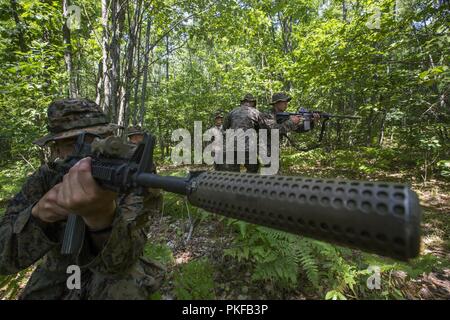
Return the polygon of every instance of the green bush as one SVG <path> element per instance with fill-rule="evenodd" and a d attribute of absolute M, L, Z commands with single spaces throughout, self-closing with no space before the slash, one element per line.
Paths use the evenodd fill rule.
<path fill-rule="evenodd" d="M 215 299 L 213 272 L 213 268 L 207 259 L 202 259 L 190 262 L 181 266 L 174 276 L 174 283 L 175 287 L 174 289 L 177 299 L 182 300 L 192 300 Z"/>
<path fill-rule="evenodd" d="M 144 256 L 151 259 L 155 260 L 163 264 L 170 264 L 174 262 L 173 254 L 171 250 L 167 245 L 163 244 L 159 244 L 147 243 L 145 247 L 144 248 Z"/>

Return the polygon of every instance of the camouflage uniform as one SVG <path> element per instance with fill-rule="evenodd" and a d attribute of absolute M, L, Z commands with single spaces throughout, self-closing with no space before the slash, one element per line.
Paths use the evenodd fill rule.
<path fill-rule="evenodd" d="M 157 213 L 159 205 L 157 200 L 134 195 L 119 194 L 116 201 L 117 207 L 111 228 L 99 233 L 87 231 L 79 254 L 64 256 L 60 252 L 66 222 L 45 223 L 31 214 L 33 206 L 54 186 L 61 181 L 62 176 L 51 169 L 50 165 L 43 165 L 31 176 L 26 181 L 21 190 L 8 204 L 5 214 L 0 220 L 0 274 L 14 274 L 36 263 L 36 267 L 19 299 L 145 299 L 156 290 L 163 276 L 163 268 L 158 264 L 142 259 L 143 248 L 147 240 L 148 216 Z M 106 121 L 99 108 L 92 101 L 75 99 L 54 102 L 49 108 L 49 130 L 53 133 L 35 142 L 42 145 L 50 141 L 79 134 L 78 130 L 100 133 L 108 124 L 102 122 Z M 65 284 L 70 274 L 66 274 L 68 265 L 78 265 L 81 270 L 81 289 L 69 290 Z M 154 206 L 144 205 L 150 201 Z M 104 128 L 95 131 L 95 127 Z M 58 123 L 51 119 L 58 118 Z"/>
<path fill-rule="evenodd" d="M 292 99 L 291 98 L 290 96 L 282 92 L 278 92 L 280 93 L 275 93 L 272 97 L 272 102 L 271 100 L 270 105 L 272 105 L 272 108 L 266 112 L 264 112 L 264 116 L 271 122 L 275 122 L 276 124 L 276 112 L 277 112 L 274 105 L 278 102 L 280 101 L 284 101 L 288 102 Z M 309 126 L 309 128 L 306 128 L 304 122 L 300 123 L 296 127 L 286 131 L 280 131 L 281 138 L 286 135 L 288 131 L 294 131 L 298 133 L 308 132 L 314 128 L 314 121 L 312 121 Z M 270 138 L 269 136 L 268 143 L 268 150 L 270 153 Z"/>
<path fill-rule="evenodd" d="M 218 163 L 218 157 L 223 149 L 223 145 L 220 144 L 218 140 L 217 142 L 215 138 L 217 136 L 223 136 L 223 125 L 219 126 L 215 124 L 214 126 L 209 129 L 210 131 L 211 129 L 214 136 L 211 141 L 212 141 L 212 156 L 214 159 L 214 169 L 218 171 L 222 170 L 221 169 L 222 164 Z M 214 121 L 219 118 L 223 119 L 223 115 L 222 112 L 217 112 L 214 117 Z"/>
<path fill-rule="evenodd" d="M 147 193 L 143 200 L 144 202 L 144 208 L 152 210 L 156 212 L 161 212 L 162 208 L 163 200 L 162 190 L 153 188 L 148 188 L 146 191 Z M 135 135 L 144 135 L 145 131 L 139 126 L 130 126 L 127 131 L 127 137 Z M 147 215 L 141 215 L 136 221 L 139 225 L 147 222 Z M 133 203 L 139 203 L 143 199 L 139 196 L 135 196 L 133 200 L 129 200 Z M 157 174 L 156 167 L 153 173 Z M 130 217 L 130 219 L 134 219 L 134 217 Z M 136 211 L 131 211 L 134 212 Z"/>
<path fill-rule="evenodd" d="M 254 129 L 257 131 L 260 129 L 279 129 L 280 134 L 284 134 L 292 130 L 296 130 L 297 126 L 290 119 L 280 124 L 277 123 L 274 116 L 260 112 L 259 110 L 251 106 L 251 102 L 256 102 L 252 95 L 246 95 L 241 102 L 241 106 L 232 110 L 225 118 L 223 128 L 224 130 L 231 129 L 237 130 L 238 129 L 243 129 L 244 134 L 247 129 Z M 246 157 L 245 165 L 247 172 L 251 172 L 255 173 L 258 172 L 259 164 L 250 164 L 248 160 L 249 143 L 246 136 L 245 143 L 245 149 Z M 227 164 L 224 169 L 228 171 L 240 171 L 240 165 L 236 164 L 237 160 L 237 152 L 235 149 L 234 159 L 235 160 L 233 165 Z M 235 148 L 237 139 L 241 139 L 244 137 L 238 135 L 235 141 Z M 270 136 L 268 133 L 268 139 Z"/>

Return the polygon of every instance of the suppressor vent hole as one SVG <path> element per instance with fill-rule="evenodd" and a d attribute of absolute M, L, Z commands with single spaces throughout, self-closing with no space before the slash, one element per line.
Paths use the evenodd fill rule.
<path fill-rule="evenodd" d="M 381 242 L 384 243 L 387 241 L 387 237 L 383 234 L 380 234 L 380 233 L 376 235 L 376 239 Z"/>
<path fill-rule="evenodd" d="M 401 238 L 400 237 L 396 237 L 395 239 L 394 237 L 394 243 L 398 246 L 404 247 L 403 246 L 405 245 L 405 241 Z"/>
<path fill-rule="evenodd" d="M 364 211 L 369 212 L 372 208 L 372 206 L 370 202 L 365 201 L 363 202 L 362 202 L 361 206 Z"/>
<path fill-rule="evenodd" d="M 377 195 L 380 199 L 384 199 L 388 198 L 388 196 L 387 192 L 381 191 L 380 190 L 377 194 Z"/>
<path fill-rule="evenodd" d="M 397 205 L 398 206 L 394 206 L 394 213 L 397 215 L 404 215 L 405 213 L 405 208 L 403 206 Z"/>
<path fill-rule="evenodd" d="M 337 225 L 333 225 L 332 228 L 332 230 L 336 233 L 341 233 L 341 228 Z"/>
<path fill-rule="evenodd" d="M 343 201 L 341 199 L 337 198 L 338 199 L 334 199 L 333 202 L 333 206 L 337 208 L 341 208 L 343 204 Z"/>
<path fill-rule="evenodd" d="M 354 209 L 355 209 L 357 205 L 355 201 L 353 200 L 348 200 L 347 202 L 347 206 L 348 208 L 353 210 Z"/>
<path fill-rule="evenodd" d="M 320 226 L 323 231 L 328 231 L 329 229 L 328 225 L 325 223 L 321 223 Z"/>
<path fill-rule="evenodd" d="M 370 233 L 366 231 L 362 231 L 361 233 L 361 237 L 365 238 L 366 239 L 370 239 Z"/>
<path fill-rule="evenodd" d="M 394 199 L 398 201 L 403 201 L 405 199 L 405 195 L 402 193 L 397 192 L 397 193 L 394 194 Z"/>
<path fill-rule="evenodd" d="M 372 191 L 368 190 L 364 190 L 362 194 L 363 196 L 370 197 L 372 196 Z"/>
<path fill-rule="evenodd" d="M 346 229 L 345 231 L 348 236 L 353 237 L 355 234 L 355 232 L 353 228 L 346 228 Z"/>
<path fill-rule="evenodd" d="M 388 212 L 388 208 L 386 204 L 382 203 L 379 203 L 377 206 L 377 211 L 382 214 L 386 214 Z"/>

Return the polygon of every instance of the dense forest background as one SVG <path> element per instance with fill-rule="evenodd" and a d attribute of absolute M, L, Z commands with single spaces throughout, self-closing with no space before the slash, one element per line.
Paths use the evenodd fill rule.
<path fill-rule="evenodd" d="M 177 254 L 188 249 L 183 233 L 188 232 L 191 249 L 195 247 L 191 228 L 185 228 L 185 223 L 201 230 L 203 221 L 224 229 L 223 234 L 234 232 L 230 244 L 223 238 L 228 258 L 235 262 L 242 279 L 248 279 L 245 292 L 231 294 L 230 279 L 219 279 L 214 276 L 220 269 L 214 255 L 201 253 L 210 260 L 195 259 L 184 269 L 174 274 L 178 298 L 241 297 L 327 298 L 402 297 L 428 297 L 421 291 L 430 277 L 436 277 L 447 299 L 450 294 L 450 285 L 441 278 L 450 279 L 448 250 L 450 153 L 450 57 L 450 2 L 446 0 L 219 0 L 215 1 L 197 0 L 132 0 L 74 1 L 0 0 L 0 211 L 4 211 L 5 203 L 18 189 L 25 176 L 36 169 L 44 154 L 30 142 L 46 133 L 46 108 L 53 99 L 64 97 L 87 97 L 97 102 L 113 121 L 126 127 L 138 124 L 158 137 L 158 164 L 171 175 L 181 173 L 170 168 L 171 132 L 179 127 L 193 130 L 193 122 L 200 120 L 211 126 L 216 110 L 228 111 L 237 106 L 241 97 L 248 91 L 258 97 L 258 107 L 264 109 L 273 93 L 284 89 L 293 96 L 290 112 L 302 107 L 336 113 L 362 116 L 361 121 L 331 121 L 320 148 L 307 152 L 299 152 L 286 143 L 282 157 L 283 171 L 288 174 L 393 180 L 409 183 L 419 192 L 426 211 L 424 228 L 428 238 L 423 257 L 412 265 L 403 265 L 316 242 L 233 221 L 219 219 L 185 206 L 182 200 L 167 194 L 166 213 L 181 219 L 181 225 L 158 220 L 159 246 L 148 249 L 151 254 L 167 258 L 169 265 L 176 265 Z M 367 291 L 364 287 L 366 266 L 375 263 L 381 267 L 390 284 L 380 291 Z M 297 144 L 309 146 L 317 139 L 317 132 L 290 136 Z M 169 246 L 162 236 L 184 238 L 182 247 Z M 206 284 L 196 294 L 187 295 L 186 287 L 198 287 L 195 281 Z M 251 286 L 259 280 L 267 285 L 264 294 Z M 211 274 L 211 279 L 197 278 L 192 274 Z M 393 283 L 392 276 L 394 270 L 401 273 Z M 0 279 L 0 292 L 4 291 L 6 283 Z M 8 288 L 14 292 L 19 286 L 15 283 Z M 428 288 L 432 296 L 441 294 Z M 421 285 L 410 288 L 411 281 Z"/>

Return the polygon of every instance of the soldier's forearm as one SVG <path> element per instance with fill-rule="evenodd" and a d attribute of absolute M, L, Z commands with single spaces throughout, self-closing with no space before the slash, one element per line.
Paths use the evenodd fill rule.
<path fill-rule="evenodd" d="M 39 221 L 31 216 L 31 206 L 16 214 L 7 214 L 0 219 L 0 274 L 12 274 L 27 268 L 45 255 L 49 251 L 53 248 L 58 245 L 57 238 L 57 234 L 52 234 L 53 226 L 44 225 Z"/>

